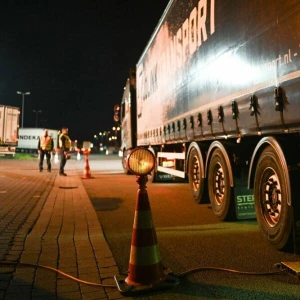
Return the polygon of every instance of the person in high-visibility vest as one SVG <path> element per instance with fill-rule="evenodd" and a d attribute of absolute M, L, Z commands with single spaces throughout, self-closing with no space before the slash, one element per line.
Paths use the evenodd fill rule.
<path fill-rule="evenodd" d="M 63 176 L 67 176 L 68 175 L 64 172 L 64 168 L 66 164 L 68 152 L 70 150 L 71 146 L 71 141 L 68 135 L 68 128 L 64 127 L 63 129 L 62 127 L 62 132 L 59 137 L 59 142 L 60 160 L 60 164 L 59 175 Z"/>
<path fill-rule="evenodd" d="M 39 163 L 39 172 L 42 172 L 43 170 L 43 166 L 44 156 L 46 156 L 47 167 L 47 171 L 50 172 L 51 172 L 51 154 L 53 150 L 54 146 L 53 140 L 51 136 L 48 135 L 48 130 L 46 129 L 45 128 L 43 136 L 40 136 L 38 143 Z"/>

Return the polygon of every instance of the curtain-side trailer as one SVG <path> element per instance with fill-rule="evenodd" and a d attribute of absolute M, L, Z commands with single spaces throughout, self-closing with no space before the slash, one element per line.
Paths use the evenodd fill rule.
<path fill-rule="evenodd" d="M 300 253 L 300 199 L 299 195 L 300 171 L 300 2 L 293 0 L 171 0 L 168 5 L 136 66 L 136 74 L 132 73 L 125 87 L 121 107 L 122 137 L 128 137 L 127 129 L 131 131 L 131 140 L 122 142 L 123 164 L 126 171 L 126 156 L 133 147 L 150 147 L 158 160 L 152 179 L 158 181 L 166 176 L 187 178 L 193 198 L 198 204 L 209 198 L 213 211 L 220 220 L 226 220 L 256 217 L 263 237 L 278 249 L 284 249 L 293 243 L 295 252 Z M 133 122 L 129 128 L 128 112 L 133 115 Z"/>
<path fill-rule="evenodd" d="M 19 125 L 20 109 L 17 107 L 13 107 L 4 105 L 0 105 L 0 155 L 4 156 L 5 155 L 10 155 L 14 156 L 15 154 L 17 144 L 18 140 L 18 133 Z"/>
<path fill-rule="evenodd" d="M 18 145 L 16 151 L 20 153 L 37 153 L 38 151 L 37 147 L 40 137 L 43 136 L 45 128 L 21 128 L 19 129 L 18 140 Z M 59 130 L 53 129 L 47 129 L 48 131 L 48 135 L 52 137 L 54 143 L 54 147 L 57 147 L 57 145 Z"/>

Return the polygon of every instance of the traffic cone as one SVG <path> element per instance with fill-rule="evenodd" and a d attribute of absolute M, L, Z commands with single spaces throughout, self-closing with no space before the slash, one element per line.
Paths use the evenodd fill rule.
<path fill-rule="evenodd" d="M 89 165 L 88 155 L 88 151 L 85 151 L 85 164 L 83 173 L 82 178 L 85 179 L 91 178 L 91 173 Z"/>
<path fill-rule="evenodd" d="M 59 163 L 58 153 L 56 151 L 54 158 L 54 163 L 57 164 Z"/>
<path fill-rule="evenodd" d="M 77 157 L 78 162 L 81 158 L 80 151 L 78 151 L 77 156 Z"/>
<path fill-rule="evenodd" d="M 152 218 L 152 215 L 150 205 L 146 188 L 147 176 L 139 176 L 137 180 L 140 186 L 137 195 L 137 197 L 132 235 L 128 277 L 123 280 L 119 280 L 115 275 L 115 280 L 119 290 L 123 294 L 129 294 L 142 293 L 151 290 L 156 290 L 169 288 L 179 283 L 178 279 L 170 276 L 170 270 L 164 268 L 161 258 L 158 245 L 157 238 Z"/>
<path fill-rule="evenodd" d="M 135 286 L 154 284 L 164 281 L 166 277 L 159 250 L 156 233 L 154 227 L 150 205 L 147 192 L 145 188 L 140 188 L 138 192 L 135 213 L 132 236 L 129 269 L 129 274 L 125 281 L 127 284 Z M 145 180 L 146 176 L 140 176 L 138 180 Z"/>

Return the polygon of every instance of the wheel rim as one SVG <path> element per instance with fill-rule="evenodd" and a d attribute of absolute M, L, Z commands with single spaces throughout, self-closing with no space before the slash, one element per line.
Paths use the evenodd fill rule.
<path fill-rule="evenodd" d="M 197 157 L 194 157 L 192 163 L 192 183 L 193 189 L 194 191 L 198 191 L 200 187 L 200 165 L 199 161 Z"/>
<path fill-rule="evenodd" d="M 282 203 L 281 188 L 278 176 L 276 172 L 271 168 L 269 168 L 264 171 L 262 178 L 262 193 L 261 198 L 262 200 L 261 205 L 262 213 L 268 225 L 272 227 L 276 226 L 279 221 L 282 207 Z"/>
<path fill-rule="evenodd" d="M 225 185 L 224 172 L 222 167 L 220 164 L 216 164 L 213 175 L 214 181 L 214 194 L 215 202 L 219 205 L 221 205 L 223 203 L 225 194 Z"/>

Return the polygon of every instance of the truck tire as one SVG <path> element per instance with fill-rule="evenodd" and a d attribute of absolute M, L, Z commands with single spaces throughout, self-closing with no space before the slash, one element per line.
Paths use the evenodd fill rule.
<path fill-rule="evenodd" d="M 220 220 L 224 221 L 228 221 L 234 219 L 235 213 L 231 187 L 230 184 L 230 175 L 229 173 L 231 169 L 226 163 L 226 160 L 222 151 L 217 148 L 212 154 L 208 169 L 208 191 L 211 205 L 214 213 Z"/>
<path fill-rule="evenodd" d="M 201 164 L 201 157 L 197 149 L 193 148 L 190 153 L 189 157 L 188 166 L 188 176 L 190 189 L 194 200 L 197 202 L 195 203 L 201 203 L 204 187 L 204 170 L 200 167 L 204 164 Z"/>
<path fill-rule="evenodd" d="M 265 240 L 279 250 L 289 248 L 292 242 L 292 207 L 287 203 L 291 203 L 291 199 L 288 199 L 289 195 L 289 187 L 290 183 L 288 179 L 288 171 L 282 163 L 273 147 L 269 146 L 264 149 L 259 158 L 255 174 L 254 183 L 254 187 L 255 207 L 258 224 L 261 232 Z"/>

